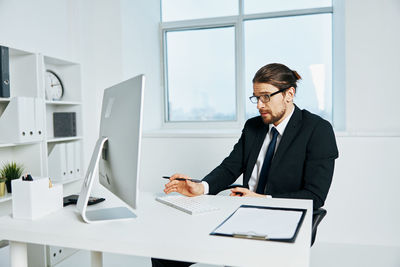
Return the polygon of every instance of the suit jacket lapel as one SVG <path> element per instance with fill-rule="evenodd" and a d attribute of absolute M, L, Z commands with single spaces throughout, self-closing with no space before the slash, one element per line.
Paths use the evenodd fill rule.
<path fill-rule="evenodd" d="M 257 134 L 251 150 L 247 164 L 246 172 L 243 178 L 243 184 L 244 186 L 248 186 L 248 182 L 250 178 L 252 172 L 255 166 L 256 161 L 267 133 L 269 129 L 268 125 L 267 125 L 262 122 L 262 126 L 257 132 Z"/>
<path fill-rule="evenodd" d="M 293 139 L 294 139 L 301 127 L 302 114 L 300 109 L 295 105 L 295 109 L 292 116 L 289 121 L 286 127 L 275 154 L 271 163 L 270 174 L 272 173 L 282 158 L 285 152 L 289 147 Z"/>

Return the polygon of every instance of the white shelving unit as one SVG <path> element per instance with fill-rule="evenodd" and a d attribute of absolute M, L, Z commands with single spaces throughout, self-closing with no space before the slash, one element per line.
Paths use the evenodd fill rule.
<path fill-rule="evenodd" d="M 11 102 L 13 98 L 20 97 L 39 98 L 45 107 L 42 107 L 45 111 L 42 118 L 44 122 L 44 131 L 43 136 L 40 141 L 26 142 L 21 143 L 7 142 L 3 140 L 0 133 L 0 167 L 7 162 L 14 161 L 24 166 L 24 172 L 32 174 L 34 176 L 49 176 L 53 181 L 53 183 L 59 183 L 64 185 L 64 195 L 67 195 L 78 192 L 80 187 L 83 176 L 82 172 L 83 160 L 82 104 L 81 72 L 80 65 L 77 63 L 40 54 L 12 48 L 9 48 L 10 76 L 10 98 L 0 98 L 0 119 L 3 114 Z M 77 135 L 72 137 L 54 137 L 53 120 L 53 112 L 76 112 L 76 123 Z M 56 73 L 62 81 L 64 88 L 64 95 L 60 101 L 48 100 L 45 93 L 45 74 L 46 70 L 50 70 Z M 49 164 L 51 155 L 51 151 L 60 146 L 67 146 L 72 143 L 78 145 L 73 145 L 78 151 L 73 150 L 73 155 L 67 155 L 59 159 L 65 162 L 58 164 Z M 68 177 L 57 177 L 57 175 L 51 175 L 55 166 L 63 166 L 68 167 Z M 0 197 L 0 205 L 11 205 L 12 195 L 7 193 L 5 197 Z M 0 207 L 0 212 L 5 209 Z M 50 161 L 53 163 L 54 159 Z"/>
<path fill-rule="evenodd" d="M 60 138 L 47 139 L 47 143 L 63 142 L 70 141 L 80 140 L 84 138 L 82 137 L 79 136 L 75 137 L 62 137 L 64 138 L 58 137 Z"/>
<path fill-rule="evenodd" d="M 81 71 L 79 63 L 77 63 L 32 52 L 9 48 L 10 76 L 10 98 L 0 98 L 0 122 L 3 114 L 15 97 L 40 98 L 41 109 L 44 113 L 41 118 L 43 124 L 43 130 L 38 141 L 14 142 L 8 142 L 4 140 L 2 133 L 0 133 L 0 167 L 7 162 L 13 161 L 23 165 L 25 173 L 29 173 L 34 176 L 51 177 L 53 184 L 63 184 L 63 196 L 79 193 L 84 173 L 82 169 L 84 165 L 83 159 L 82 104 Z M 53 266 L 66 257 L 76 252 L 78 250 L 63 248 L 36 245 L 30 244 L 28 250 L 30 261 L 34 266 Z M 54 137 L 53 112 L 76 112 L 76 136 L 70 137 Z M 45 86 L 45 70 L 51 70 L 59 76 L 64 86 L 64 95 L 60 101 L 46 99 Z M 10 213 L 12 209 L 12 194 L 6 192 L 6 196 L 0 197 L 0 216 Z M 61 147 L 67 147 L 68 154 L 55 160 L 51 152 Z M 54 170 L 64 165 L 66 171 Z M 62 176 L 63 172 L 69 173 L 64 177 Z M 54 173 L 60 174 L 58 178 Z"/>
<path fill-rule="evenodd" d="M 54 101 L 46 100 L 45 104 L 46 103 L 48 105 L 81 105 L 81 102 L 67 101 Z"/>

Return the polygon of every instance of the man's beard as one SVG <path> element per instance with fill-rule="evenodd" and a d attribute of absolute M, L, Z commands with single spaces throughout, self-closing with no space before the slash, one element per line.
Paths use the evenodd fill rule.
<path fill-rule="evenodd" d="M 277 113 L 278 114 L 272 114 L 270 111 L 269 114 L 270 116 L 266 118 L 262 117 L 263 122 L 266 124 L 273 124 L 277 122 L 282 119 L 284 115 L 286 112 L 286 107 L 284 107 L 284 108 Z"/>

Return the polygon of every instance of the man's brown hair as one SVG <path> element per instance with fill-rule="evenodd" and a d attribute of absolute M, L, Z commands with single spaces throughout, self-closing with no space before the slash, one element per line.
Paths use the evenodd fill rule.
<path fill-rule="evenodd" d="M 278 63 L 273 63 L 266 65 L 259 69 L 255 75 L 252 81 L 254 83 L 267 83 L 272 85 L 276 87 L 281 90 L 282 89 L 293 87 L 296 89 L 297 87 L 297 81 L 301 79 L 301 76 L 294 70 L 289 69 L 288 67 L 282 64 Z"/>

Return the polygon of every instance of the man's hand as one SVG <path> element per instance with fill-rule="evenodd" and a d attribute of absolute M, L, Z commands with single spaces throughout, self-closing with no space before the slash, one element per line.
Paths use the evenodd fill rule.
<path fill-rule="evenodd" d="M 184 181 L 179 181 L 174 179 L 179 178 L 191 179 L 189 176 L 182 174 L 177 173 L 170 177 L 170 182 L 165 185 L 164 193 L 168 194 L 172 192 L 177 192 L 184 195 L 189 196 L 195 196 L 202 195 L 204 192 L 204 188 L 203 184 L 199 183 L 195 183 L 188 180 Z"/>
<path fill-rule="evenodd" d="M 237 187 L 232 189 L 231 188 L 231 192 L 230 196 L 234 196 L 251 197 L 266 197 L 266 195 L 258 194 L 249 190 L 248 188 Z"/>

